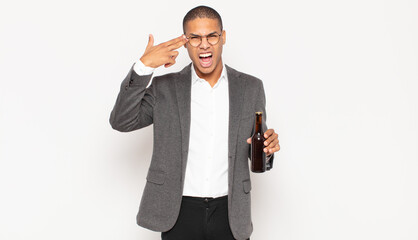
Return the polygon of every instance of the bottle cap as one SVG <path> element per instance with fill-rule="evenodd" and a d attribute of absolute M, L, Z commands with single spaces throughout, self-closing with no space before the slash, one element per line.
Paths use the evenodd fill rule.
<path fill-rule="evenodd" d="M 256 115 L 262 115 L 263 112 L 256 112 Z"/>

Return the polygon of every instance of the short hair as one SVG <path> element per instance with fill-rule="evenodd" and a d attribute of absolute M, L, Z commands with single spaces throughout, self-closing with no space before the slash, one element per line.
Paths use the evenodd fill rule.
<path fill-rule="evenodd" d="M 183 32 L 185 33 L 186 23 L 197 18 L 202 18 L 217 19 L 222 32 L 223 28 L 222 20 L 220 15 L 217 11 L 210 7 L 202 5 L 194 8 L 189 11 L 185 16 L 183 20 Z"/>

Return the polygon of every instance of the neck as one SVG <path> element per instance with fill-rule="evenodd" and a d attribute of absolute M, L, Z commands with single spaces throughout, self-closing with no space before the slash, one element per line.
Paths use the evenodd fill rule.
<path fill-rule="evenodd" d="M 211 86 L 212 87 L 216 84 L 220 77 L 222 73 L 223 67 L 223 65 L 222 58 L 219 63 L 218 63 L 216 67 L 212 72 L 208 73 L 201 73 L 197 67 L 193 65 L 195 71 L 199 78 L 206 80 Z"/>

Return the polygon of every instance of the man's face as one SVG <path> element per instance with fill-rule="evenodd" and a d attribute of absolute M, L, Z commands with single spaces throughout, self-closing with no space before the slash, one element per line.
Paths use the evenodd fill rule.
<path fill-rule="evenodd" d="M 185 44 L 189 55 L 195 67 L 197 74 L 201 77 L 205 75 L 209 75 L 214 72 L 215 69 L 222 70 L 222 60 L 221 58 L 223 45 L 225 44 L 226 40 L 226 36 L 225 31 L 221 31 L 220 26 L 217 19 L 201 18 L 197 18 L 187 22 L 185 28 L 185 35 L 189 38 L 189 42 Z M 218 43 L 212 45 L 208 42 L 208 38 L 202 37 L 201 45 L 195 47 L 190 44 L 190 38 L 198 36 L 207 36 L 211 34 L 222 34 L 220 38 Z"/>

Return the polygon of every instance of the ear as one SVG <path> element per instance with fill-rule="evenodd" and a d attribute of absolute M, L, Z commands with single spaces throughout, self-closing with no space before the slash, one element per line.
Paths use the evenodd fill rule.
<path fill-rule="evenodd" d="M 222 34 L 223 45 L 225 45 L 226 41 L 226 31 L 224 30 L 223 29 Z"/>

